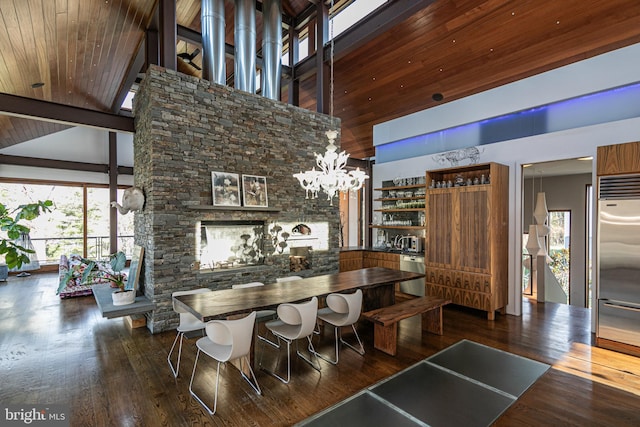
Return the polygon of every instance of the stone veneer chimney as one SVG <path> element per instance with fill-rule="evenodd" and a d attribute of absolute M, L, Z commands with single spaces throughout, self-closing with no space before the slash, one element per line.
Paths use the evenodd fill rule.
<path fill-rule="evenodd" d="M 135 214 L 135 243 L 145 248 L 142 280 L 145 295 L 156 303 L 157 309 L 147 315 L 147 327 L 153 333 L 175 328 L 179 317 L 172 311 L 171 292 L 199 287 L 215 289 L 230 288 L 232 284 L 254 281 L 274 282 L 276 277 L 290 275 L 288 254 L 274 254 L 265 259 L 265 265 L 231 271 L 203 272 L 191 267 L 195 260 L 196 222 L 203 220 L 263 220 L 268 223 L 328 221 L 330 250 L 314 252 L 312 269 L 302 272 L 303 277 L 338 272 L 338 247 L 339 217 L 338 206 L 331 207 L 326 199 L 305 200 L 305 194 L 292 174 L 314 166 L 313 152 L 323 152 L 326 142 L 324 132 L 332 126 L 328 116 L 155 66 L 150 66 L 134 100 L 134 108 L 136 131 L 134 138 L 135 184 L 143 188 L 147 199 L 143 211 Z M 212 206 L 211 171 L 266 176 L 269 207 L 279 211 L 216 210 L 201 208 Z"/>

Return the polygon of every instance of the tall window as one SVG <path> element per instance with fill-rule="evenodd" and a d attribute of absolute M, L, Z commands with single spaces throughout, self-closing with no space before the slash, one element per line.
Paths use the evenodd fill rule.
<path fill-rule="evenodd" d="M 567 297 L 569 299 L 570 291 L 570 237 L 571 213 L 568 209 L 561 211 L 549 211 L 549 225 L 551 230 L 549 234 L 548 249 L 548 253 L 552 260 L 550 267 Z"/>
<path fill-rule="evenodd" d="M 40 264 L 57 264 L 61 255 L 76 253 L 91 259 L 103 259 L 109 256 L 109 220 L 110 208 L 109 191 L 107 187 L 85 184 L 64 184 L 0 182 L 0 196 L 5 204 L 11 209 L 23 204 L 50 199 L 55 204 L 52 212 L 39 217 L 29 223 L 31 229 L 30 237 L 36 251 L 36 257 Z M 118 215 L 118 248 L 130 256 L 133 244 L 133 215 Z M 118 199 L 122 199 L 123 189 L 118 189 Z"/>

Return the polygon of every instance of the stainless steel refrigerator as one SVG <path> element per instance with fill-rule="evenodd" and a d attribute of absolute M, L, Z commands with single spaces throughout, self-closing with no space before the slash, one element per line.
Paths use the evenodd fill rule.
<path fill-rule="evenodd" d="M 598 310 L 597 337 L 640 347 L 640 175 L 617 177 L 601 177 L 600 182 L 598 224 Z"/>

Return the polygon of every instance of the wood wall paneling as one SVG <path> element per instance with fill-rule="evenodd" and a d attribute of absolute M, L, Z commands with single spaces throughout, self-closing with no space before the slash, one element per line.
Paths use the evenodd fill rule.
<path fill-rule="evenodd" d="M 630 142 L 630 143 L 605 146 L 598 147 L 597 152 L 597 175 L 601 176 L 606 175 L 631 174 L 640 172 L 640 142 Z"/>

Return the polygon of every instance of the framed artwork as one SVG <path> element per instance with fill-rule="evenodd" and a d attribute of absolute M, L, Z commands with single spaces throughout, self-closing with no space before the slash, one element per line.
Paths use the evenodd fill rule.
<path fill-rule="evenodd" d="M 144 253 L 144 248 L 137 245 L 134 245 L 131 259 L 129 269 L 129 275 L 127 279 L 126 288 L 128 290 L 132 290 L 137 291 L 142 262 Z"/>
<path fill-rule="evenodd" d="M 241 206 L 240 191 L 240 183 L 239 174 L 213 171 L 212 173 L 212 186 L 213 206 Z"/>
<path fill-rule="evenodd" d="M 248 175 L 242 175 L 243 185 L 243 196 L 244 206 L 251 207 L 267 207 L 268 205 L 267 186 L 266 177 L 262 176 Z"/>

